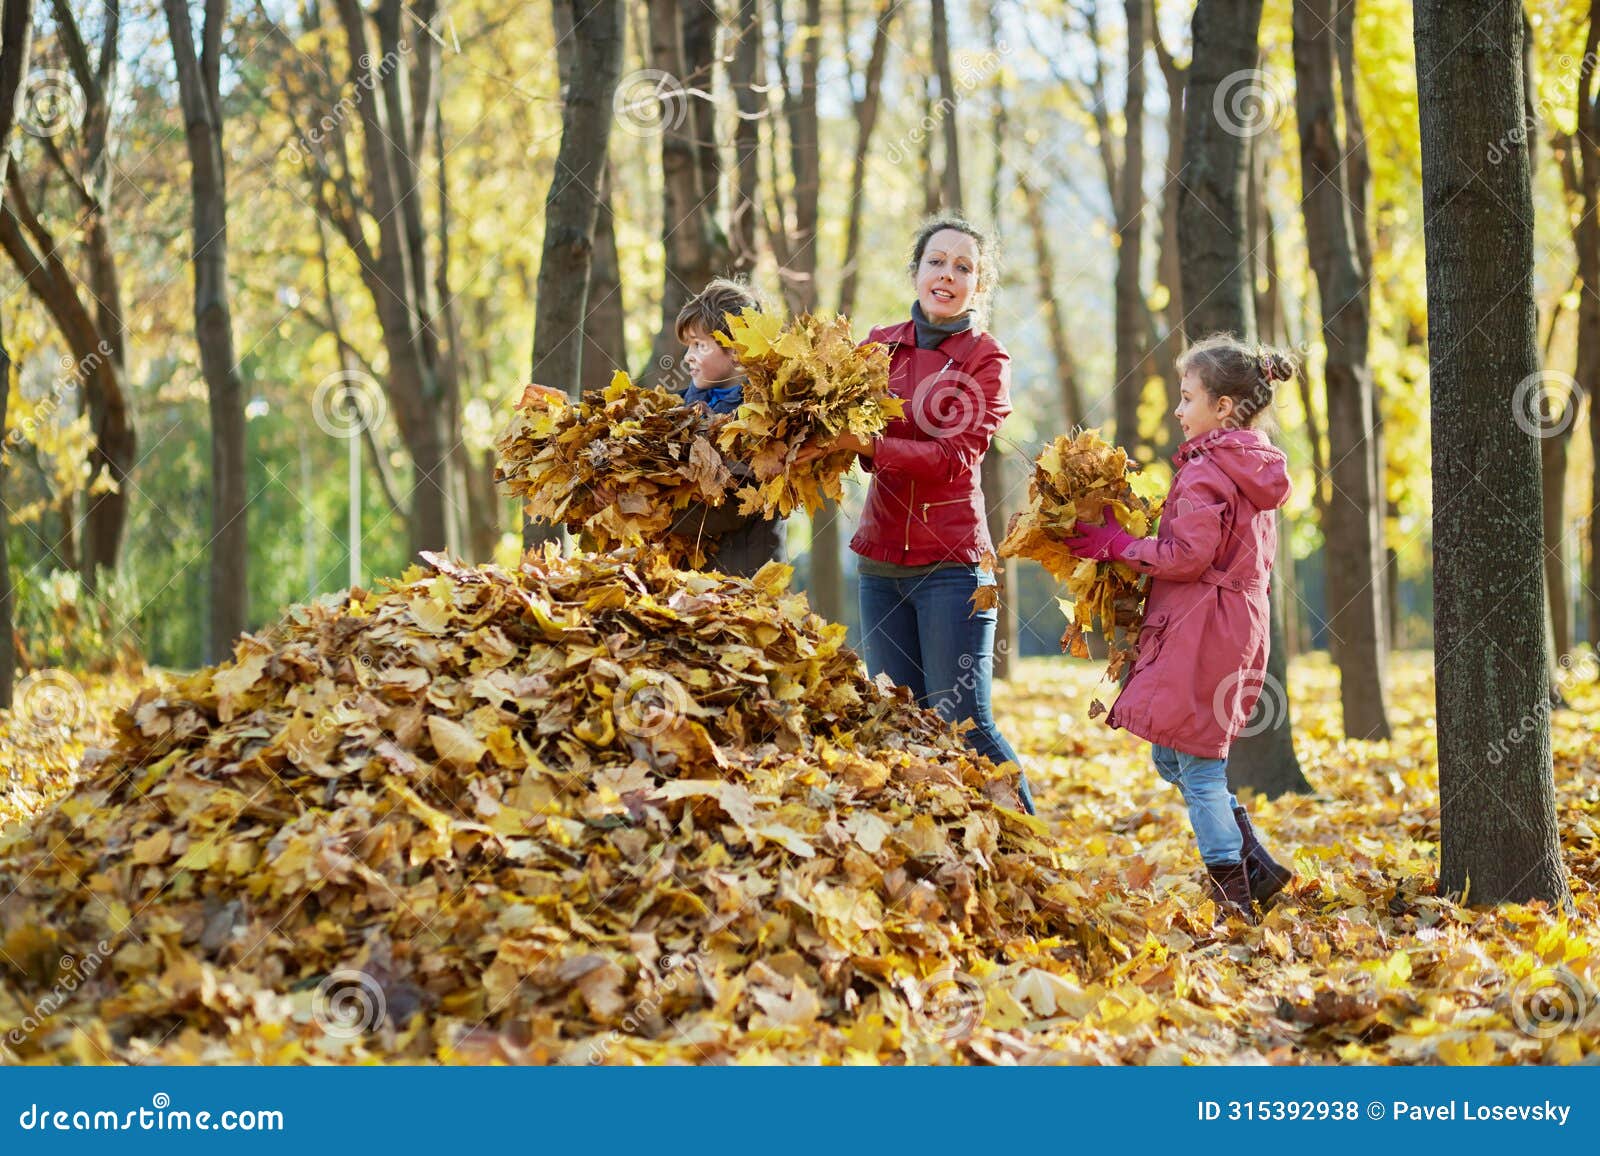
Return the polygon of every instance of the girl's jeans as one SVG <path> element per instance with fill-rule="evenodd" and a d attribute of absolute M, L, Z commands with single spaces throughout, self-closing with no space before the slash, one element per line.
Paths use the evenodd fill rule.
<path fill-rule="evenodd" d="M 972 611 L 971 597 L 979 585 L 994 585 L 994 576 L 976 565 L 954 565 L 912 578 L 860 577 L 860 604 L 866 662 L 872 675 L 887 674 L 894 683 L 910 688 L 919 704 L 934 709 L 952 724 L 971 718 L 975 724 L 964 736 L 970 746 L 998 766 L 1011 762 L 1019 768 L 1019 792 L 1027 813 L 1036 813 L 1030 789 L 1017 754 L 996 727 L 992 712 L 991 689 L 997 610 Z"/>
<path fill-rule="evenodd" d="M 1152 754 L 1161 777 L 1179 788 L 1185 800 L 1202 859 L 1207 866 L 1236 865 L 1241 861 L 1243 837 L 1233 812 L 1238 800 L 1228 789 L 1225 758 L 1211 758 L 1187 754 L 1162 745 L 1153 745 Z"/>

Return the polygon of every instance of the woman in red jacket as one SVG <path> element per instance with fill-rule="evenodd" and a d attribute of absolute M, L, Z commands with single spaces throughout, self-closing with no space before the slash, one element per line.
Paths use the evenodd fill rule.
<path fill-rule="evenodd" d="M 848 437 L 839 444 L 855 449 L 872 477 L 860 525 L 850 547 L 860 556 L 860 603 L 866 662 L 872 674 L 886 673 L 950 721 L 973 720 L 967 741 L 997 765 L 1016 763 L 1023 806 L 1032 814 L 1033 800 L 1016 753 L 999 731 L 992 715 L 991 689 L 996 610 L 974 610 L 973 598 L 979 587 L 995 585 L 995 575 L 983 563 L 993 557 L 979 470 L 995 431 L 1010 412 L 1008 355 L 998 341 L 978 327 L 975 309 L 994 282 L 993 258 L 985 237 L 963 219 L 946 218 L 929 222 L 915 237 L 909 269 L 917 292 L 910 321 L 873 329 L 868 339 L 890 346 L 890 387 L 906 403 L 904 415 L 871 442 Z"/>

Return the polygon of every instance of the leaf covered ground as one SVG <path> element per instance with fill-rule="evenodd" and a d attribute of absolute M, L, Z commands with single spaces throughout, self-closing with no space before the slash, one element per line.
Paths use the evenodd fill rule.
<path fill-rule="evenodd" d="M 237 1061 L 1062 1063 L 1593 1062 L 1600 1051 L 1599 767 L 1593 738 L 1600 688 L 1569 680 L 1573 710 L 1552 713 L 1564 847 L 1577 911 L 1464 909 L 1434 897 L 1438 819 L 1428 655 L 1397 657 L 1390 743 L 1338 739 L 1336 675 L 1322 658 L 1297 659 L 1292 670 L 1298 749 L 1319 795 L 1253 803 L 1256 820 L 1299 877 L 1258 928 L 1214 924 L 1180 798 L 1149 766 L 1146 746 L 1085 717 L 1100 674 L 1089 662 L 1036 658 L 995 692 L 1002 726 L 1027 759 L 1043 822 L 1016 817 L 980 769 L 837 665 L 833 635 L 777 590 L 653 587 L 651 609 L 628 611 L 617 575 L 566 575 L 539 588 L 537 669 L 520 683 L 509 665 L 532 641 L 500 629 L 507 585 L 421 579 L 348 612 L 306 611 L 228 669 L 170 681 L 123 721 L 122 776 L 100 761 L 60 811 L 43 807 L 72 777 L 3 745 L 13 823 L 0 838 L 0 1062 Z M 108 736 L 129 685 L 89 681 L 83 737 Z M 722 703 L 720 713 L 660 712 L 662 680 L 639 670 L 663 672 Z M 564 639 L 588 647 L 581 679 L 550 678 L 544 649 Z M 360 731 L 381 699 L 397 741 L 370 760 Z M 505 720 L 533 704 L 550 717 L 528 744 L 506 743 Z M 529 768 L 564 752 L 594 760 L 577 782 Z M 740 674 L 761 673 L 773 693 L 733 710 Z M 758 720 L 760 757 L 746 763 L 728 740 Z M 732 630 L 777 644 L 766 667 L 730 637 Z M 654 620 L 656 639 L 610 637 Z M 578 586 L 599 603 L 573 612 Z M 375 698 L 351 699 L 352 678 Z"/>

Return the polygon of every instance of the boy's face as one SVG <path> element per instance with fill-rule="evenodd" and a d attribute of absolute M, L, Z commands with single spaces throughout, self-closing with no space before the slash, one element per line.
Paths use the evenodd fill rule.
<path fill-rule="evenodd" d="M 731 350 L 723 346 L 710 334 L 696 326 L 685 329 L 682 335 L 685 346 L 683 364 L 696 386 L 705 387 L 729 381 L 739 376 L 739 366 Z"/>

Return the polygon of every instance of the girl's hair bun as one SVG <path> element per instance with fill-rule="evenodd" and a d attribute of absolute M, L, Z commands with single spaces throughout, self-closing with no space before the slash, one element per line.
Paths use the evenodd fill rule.
<path fill-rule="evenodd" d="M 1269 382 L 1287 381 L 1293 378 L 1295 371 L 1294 363 L 1288 356 L 1275 350 L 1263 349 L 1258 355 L 1259 366 L 1262 377 Z"/>

